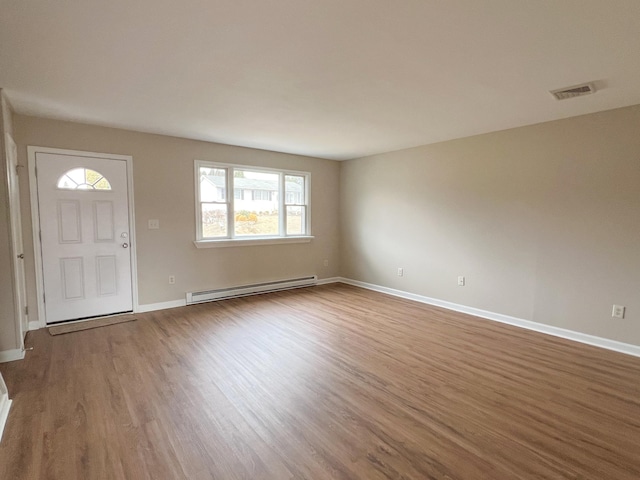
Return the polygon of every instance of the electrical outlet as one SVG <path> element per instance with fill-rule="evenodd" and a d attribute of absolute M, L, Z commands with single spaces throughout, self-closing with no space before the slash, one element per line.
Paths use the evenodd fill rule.
<path fill-rule="evenodd" d="M 623 319 L 625 315 L 625 306 L 617 305 L 613 305 L 612 313 L 612 317 L 615 318 Z"/>
<path fill-rule="evenodd" d="M 401 277 L 404 275 L 404 271 L 403 268 L 398 268 L 397 273 L 398 276 Z"/>
<path fill-rule="evenodd" d="M 324 267 L 328 267 L 329 266 L 329 262 L 328 259 L 325 259 L 323 262 Z"/>
<path fill-rule="evenodd" d="M 463 276 L 458 276 L 457 283 L 458 286 L 465 286 L 465 277 Z"/>
<path fill-rule="evenodd" d="M 176 280 L 174 275 L 170 275 L 169 278 L 169 284 L 171 285 L 175 284 L 175 282 Z"/>
<path fill-rule="evenodd" d="M 160 227 L 159 220 L 157 219 L 149 219 L 148 222 L 148 229 L 159 229 Z"/>

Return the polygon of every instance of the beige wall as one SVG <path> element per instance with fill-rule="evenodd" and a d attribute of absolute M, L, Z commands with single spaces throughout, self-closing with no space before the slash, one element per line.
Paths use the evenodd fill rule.
<path fill-rule="evenodd" d="M 138 272 L 139 303 L 143 305 L 184 299 L 185 292 L 314 274 L 324 278 L 338 275 L 338 237 L 339 164 L 333 161 L 135 132 L 25 116 L 15 115 L 15 128 L 20 164 L 27 164 L 27 145 L 107 153 L 133 155 Z M 194 159 L 309 171 L 312 175 L 312 233 L 316 238 L 307 244 L 274 245 L 200 249 L 195 248 Z M 33 251 L 28 182 L 24 178 L 21 187 L 26 253 Z M 32 253 L 26 259 L 29 305 L 35 305 L 35 270 Z M 159 219 L 161 228 L 157 230 L 147 230 L 148 219 Z M 168 285 L 168 275 L 176 275 L 176 285 Z M 329 259 L 329 267 L 323 267 L 323 259 Z"/>
<path fill-rule="evenodd" d="M 640 106 L 637 106 L 404 150 L 341 163 L 341 270 L 345 277 L 620 341 L 640 345 Z M 613 303 L 628 307 L 625 320 L 610 318 Z M 467 287 L 457 287 L 457 275 L 466 275 Z M 405 277 L 397 277 L 397 267 L 405 268 Z"/>
<path fill-rule="evenodd" d="M 134 173 L 140 304 L 149 304 L 184 299 L 184 292 L 315 273 L 324 278 L 338 275 L 589 334 L 640 345 L 640 110 L 640 106 L 626 108 L 338 163 L 318 159 L 18 115 L 13 117 L 20 164 L 26 165 L 26 145 L 133 155 Z M 317 238 L 309 244 L 239 247 L 197 250 L 194 243 L 193 159 L 207 160 L 312 171 L 313 233 Z M 0 312 L 0 351 L 16 347 L 8 341 L 16 337 L 11 307 L 10 277 L 6 268 L 0 270 L 2 305 Z M 29 303 L 35 306 L 35 286 L 28 181 L 23 176 L 21 186 Z M 5 201 L 0 222 L 0 262 L 5 262 L 8 238 Z M 628 307 L 625 320 L 611 319 L 611 306 L 615 303 Z M 161 230 L 147 230 L 147 219 L 160 218 Z M 457 275 L 467 276 L 467 286 L 456 286 Z M 177 275 L 177 285 L 168 285 L 168 275 Z M 397 267 L 405 268 L 405 277 L 396 276 Z M 331 263 L 327 269 L 321 264 L 325 258 Z"/>
<path fill-rule="evenodd" d="M 0 118 L 0 195 L 1 202 L 0 207 L 0 351 L 14 350 L 21 347 L 15 317 L 13 283 L 13 274 L 11 258 L 12 253 L 8 196 L 7 159 L 5 145 L 5 134 L 13 134 L 12 112 L 3 92 L 0 88 L 0 101 L 2 114 Z"/>

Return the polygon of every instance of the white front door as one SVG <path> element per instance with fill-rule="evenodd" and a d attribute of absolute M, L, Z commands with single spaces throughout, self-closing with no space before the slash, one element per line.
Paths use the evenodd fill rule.
<path fill-rule="evenodd" d="M 47 324 L 68 320 L 80 319 L 133 311 L 130 232 L 126 161 L 120 160 L 38 152 L 35 160 L 37 183 L 42 255 L 45 312 Z"/>
<path fill-rule="evenodd" d="M 20 329 L 20 339 L 23 344 L 28 328 L 27 303 L 24 258 L 20 206 L 20 197 L 18 173 L 17 147 L 12 137 L 6 132 L 5 139 L 7 158 L 7 168 L 9 195 L 9 207 L 11 226 L 12 254 L 16 256 L 13 260 L 14 280 L 15 287 L 14 292 L 14 296 L 16 307 L 16 313 Z"/>

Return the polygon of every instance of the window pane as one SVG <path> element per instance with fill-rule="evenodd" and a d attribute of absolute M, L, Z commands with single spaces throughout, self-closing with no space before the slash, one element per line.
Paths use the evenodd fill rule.
<path fill-rule="evenodd" d="M 227 204 L 208 204 L 204 203 L 202 206 L 202 230 L 203 238 L 220 237 L 227 237 Z"/>
<path fill-rule="evenodd" d="M 287 235 L 306 235 L 306 207 L 302 206 L 286 206 L 286 223 Z"/>
<path fill-rule="evenodd" d="M 278 200 L 279 180 L 279 174 L 273 173 L 258 172 L 237 168 L 234 172 L 234 213 L 235 235 L 242 236 L 272 236 L 280 234 L 279 225 L 279 204 Z M 238 193 L 244 190 L 243 195 Z"/>
<path fill-rule="evenodd" d="M 205 202 L 226 202 L 226 169 L 216 168 L 200 167 L 200 201 Z"/>
<path fill-rule="evenodd" d="M 65 189 L 73 189 L 77 188 L 77 183 L 71 179 L 71 178 L 66 175 L 64 175 L 58 182 L 58 188 Z"/>
<path fill-rule="evenodd" d="M 61 189 L 72 189 L 91 190 L 95 189 L 106 190 L 111 190 L 110 182 L 99 173 L 93 170 L 82 168 L 76 168 L 66 172 L 58 181 L 57 187 Z"/>
<path fill-rule="evenodd" d="M 279 235 L 279 218 L 277 205 L 273 210 L 266 211 L 250 210 L 238 208 L 236 202 L 235 215 L 235 235 L 242 236 L 270 236 Z"/>
<path fill-rule="evenodd" d="M 90 185 L 94 185 L 96 183 L 102 178 L 103 178 L 101 174 L 92 170 L 86 169 L 85 171 L 85 175 L 86 183 Z"/>
<path fill-rule="evenodd" d="M 85 172 L 84 168 L 78 168 L 70 170 L 66 174 L 67 176 L 77 184 L 79 185 L 85 183 Z"/>
<path fill-rule="evenodd" d="M 272 196 L 278 193 L 267 190 L 252 190 L 252 200 L 261 201 L 271 201 Z"/>
<path fill-rule="evenodd" d="M 305 177 L 301 176 L 289 175 L 285 175 L 285 204 L 304 204 Z"/>
<path fill-rule="evenodd" d="M 94 184 L 94 188 L 100 190 L 111 190 L 111 187 L 108 181 L 103 177 L 98 182 Z"/>

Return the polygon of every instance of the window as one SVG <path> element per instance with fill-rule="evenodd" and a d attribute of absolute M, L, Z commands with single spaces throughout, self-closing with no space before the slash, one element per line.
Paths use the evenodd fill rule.
<path fill-rule="evenodd" d="M 252 200 L 260 200 L 271 201 L 272 193 L 276 193 L 269 190 L 252 190 Z"/>
<path fill-rule="evenodd" d="M 301 194 L 302 193 L 298 192 L 287 191 L 286 194 L 286 203 L 290 204 L 291 203 L 295 204 L 296 203 L 300 203 L 301 201 Z"/>
<path fill-rule="evenodd" d="M 101 174 L 93 170 L 84 168 L 76 168 L 68 171 L 60 177 L 57 184 L 57 188 L 71 190 L 111 190 L 111 186 L 108 180 Z"/>
<path fill-rule="evenodd" d="M 286 219 L 287 231 L 293 235 L 303 235 L 305 230 L 307 211 L 306 205 L 304 201 L 307 180 L 305 176 L 299 175 L 290 175 L 285 175 L 285 199 Z"/>
<path fill-rule="evenodd" d="M 228 240 L 277 239 L 301 237 L 310 238 L 309 212 L 309 196 L 310 174 L 305 172 L 294 172 L 196 161 L 197 241 Z"/>

